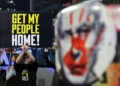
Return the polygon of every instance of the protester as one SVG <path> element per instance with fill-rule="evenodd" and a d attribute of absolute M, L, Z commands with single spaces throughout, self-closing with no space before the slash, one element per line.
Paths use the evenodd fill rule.
<path fill-rule="evenodd" d="M 9 64 L 8 58 L 6 53 L 4 49 L 5 48 L 0 48 L 0 66 L 8 66 Z M 6 69 L 4 68 L 0 68 L 4 70 Z"/>
<path fill-rule="evenodd" d="M 8 58 L 4 48 L 0 48 L 0 86 L 4 86 L 5 85 L 5 81 L 6 71 L 7 67 L 9 64 Z"/>
<path fill-rule="evenodd" d="M 37 60 L 36 62 L 35 57 L 28 52 L 28 46 L 27 45 L 23 45 L 21 48 L 22 48 L 22 52 L 21 53 L 17 58 L 14 65 L 16 72 L 17 77 L 18 75 L 18 81 L 19 81 L 17 86 L 36 86 L 36 74 L 38 67 Z"/>
<path fill-rule="evenodd" d="M 55 70 L 55 64 L 50 61 L 48 57 L 51 49 L 45 48 L 44 51 L 44 56 L 48 67 L 54 68 Z"/>
<path fill-rule="evenodd" d="M 8 66 L 8 68 L 6 76 L 6 86 L 17 86 L 17 80 L 16 82 L 17 79 L 16 72 L 14 68 L 14 63 L 16 59 L 16 56 L 17 58 L 18 54 L 12 54 L 11 57 L 11 61 L 12 59 L 11 65 Z"/>

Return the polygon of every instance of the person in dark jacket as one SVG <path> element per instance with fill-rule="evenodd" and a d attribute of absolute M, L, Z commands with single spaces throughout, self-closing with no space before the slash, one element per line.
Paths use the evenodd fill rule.
<path fill-rule="evenodd" d="M 16 57 L 20 54 L 15 54 L 15 53 L 11 55 L 11 59 L 12 61 L 10 66 L 8 66 L 8 69 L 6 73 L 6 86 L 17 86 L 17 80 L 16 82 L 17 79 L 16 72 L 14 68 L 14 63 L 16 59 Z"/>
<path fill-rule="evenodd" d="M 28 51 L 28 46 L 26 45 L 24 45 L 20 48 L 22 48 L 22 52 L 21 53 L 17 58 L 14 65 L 16 72 L 17 77 L 18 75 L 18 81 L 19 81 L 17 86 L 36 86 L 36 77 L 37 79 L 36 75 L 38 67 L 37 61 L 36 61 L 34 56 L 30 53 Z"/>

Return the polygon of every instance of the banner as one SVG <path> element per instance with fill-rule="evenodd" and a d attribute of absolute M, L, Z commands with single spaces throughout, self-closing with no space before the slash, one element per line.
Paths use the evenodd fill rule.
<path fill-rule="evenodd" d="M 101 3 L 88 1 L 89 2 L 85 2 L 71 6 L 62 10 L 62 11 L 58 13 L 55 23 L 55 30 L 56 42 L 58 46 L 58 50 L 56 50 L 56 69 L 58 77 L 58 86 L 62 86 L 67 84 L 69 86 L 92 86 L 92 84 L 98 80 L 105 72 L 114 59 L 116 52 L 117 38 L 117 34 L 115 29 L 114 26 L 112 18 L 110 16 L 110 11 L 102 4 Z"/>
<path fill-rule="evenodd" d="M 0 25 L 0 47 L 9 48 L 22 46 L 23 44 L 27 44 L 31 47 L 48 47 L 52 45 L 52 33 L 53 35 L 52 28 L 52 13 L 48 12 L 0 12 L 0 20 L 1 18 Z"/>

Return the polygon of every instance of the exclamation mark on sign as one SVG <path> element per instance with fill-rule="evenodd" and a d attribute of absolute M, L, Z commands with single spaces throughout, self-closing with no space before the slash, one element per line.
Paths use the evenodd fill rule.
<path fill-rule="evenodd" d="M 37 45 L 38 47 L 40 42 L 39 41 L 39 35 L 37 35 Z"/>

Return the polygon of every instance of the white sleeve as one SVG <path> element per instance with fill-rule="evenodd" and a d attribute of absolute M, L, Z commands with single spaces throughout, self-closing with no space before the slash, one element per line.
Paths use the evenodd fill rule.
<path fill-rule="evenodd" d="M 14 74 L 15 71 L 11 66 L 10 69 L 7 73 L 6 76 L 6 80 L 9 80 Z"/>
<path fill-rule="evenodd" d="M 4 60 L 6 65 L 10 64 L 9 63 L 8 58 L 6 54 L 6 52 L 4 52 L 3 55 L 3 60 Z"/>

